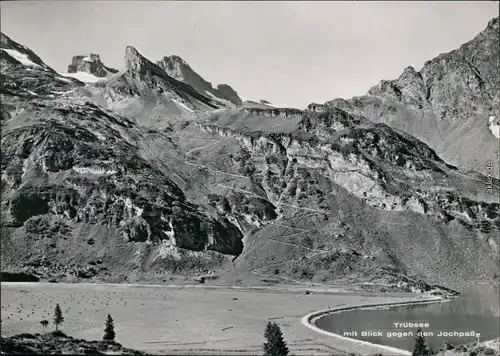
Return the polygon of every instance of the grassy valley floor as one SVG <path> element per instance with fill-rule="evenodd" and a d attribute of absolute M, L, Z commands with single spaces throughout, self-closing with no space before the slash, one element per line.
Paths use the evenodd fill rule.
<path fill-rule="evenodd" d="M 87 340 L 101 340 L 106 316 L 109 312 L 115 321 L 116 341 L 125 347 L 155 354 L 224 354 L 253 355 L 262 353 L 263 333 L 267 321 L 274 321 L 278 323 L 293 355 L 323 355 L 356 353 L 362 355 L 372 355 L 378 352 L 384 353 L 383 349 L 366 345 L 358 345 L 348 340 L 342 340 L 318 333 L 304 326 L 300 320 L 312 311 L 348 306 L 402 302 L 416 299 L 414 294 L 387 294 L 342 292 L 313 292 L 307 294 L 301 289 L 267 288 L 260 289 L 213 287 L 204 285 L 194 286 L 162 286 L 140 285 L 19 283 L 3 282 L 1 286 L 2 336 L 7 337 L 22 333 L 42 333 L 40 321 L 44 319 L 51 320 L 56 303 L 60 304 L 65 320 L 61 328 L 65 334 Z"/>

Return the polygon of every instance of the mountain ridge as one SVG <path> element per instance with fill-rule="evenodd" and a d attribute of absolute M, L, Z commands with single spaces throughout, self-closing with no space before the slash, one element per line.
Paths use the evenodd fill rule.
<path fill-rule="evenodd" d="M 393 127 L 407 132 L 433 147 L 446 161 L 467 171 L 471 170 L 489 174 L 488 164 L 499 160 L 498 138 L 494 133 L 497 128 L 492 127 L 491 122 L 499 117 L 500 80 L 497 73 L 500 72 L 498 47 L 499 41 L 499 17 L 494 17 L 488 24 L 485 30 L 457 49 L 441 54 L 426 62 L 418 73 L 413 67 L 406 67 L 396 80 L 383 80 L 368 91 L 367 95 L 346 99 L 335 99 L 324 103 L 325 107 L 337 107 L 352 113 L 360 114 L 376 122 L 383 122 Z M 493 177 L 499 178 L 499 168 L 497 163 L 493 170 Z"/>
<path fill-rule="evenodd" d="M 0 42 L 2 53 L 2 65 L 4 65 L 7 57 L 11 63 L 13 62 L 33 67 L 40 67 L 47 71 L 56 72 L 44 63 L 41 58 L 28 48 L 19 44 L 3 33 L 0 33 Z"/>

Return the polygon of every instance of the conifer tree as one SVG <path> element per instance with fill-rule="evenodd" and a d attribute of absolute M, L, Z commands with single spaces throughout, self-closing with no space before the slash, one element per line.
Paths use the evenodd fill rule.
<path fill-rule="evenodd" d="M 267 341 L 263 346 L 264 352 L 264 356 L 287 356 L 289 352 L 288 348 L 285 341 L 284 341 L 282 332 L 278 325 L 274 322 L 268 322 L 265 331 L 264 335 Z"/>
<path fill-rule="evenodd" d="M 58 325 L 62 323 L 64 321 L 64 317 L 62 316 L 62 312 L 60 307 L 58 303 L 55 308 L 54 314 L 54 318 L 53 320 L 56 327 L 56 331 L 58 331 Z"/>
<path fill-rule="evenodd" d="M 103 340 L 106 341 L 114 341 L 115 338 L 114 323 L 112 318 L 109 313 L 105 322 L 105 326 Z"/>
<path fill-rule="evenodd" d="M 412 356 L 429 356 L 430 354 L 426 344 L 425 338 L 422 334 L 422 330 L 419 328 L 417 331 L 417 335 L 415 338 L 415 342 L 412 354 Z"/>

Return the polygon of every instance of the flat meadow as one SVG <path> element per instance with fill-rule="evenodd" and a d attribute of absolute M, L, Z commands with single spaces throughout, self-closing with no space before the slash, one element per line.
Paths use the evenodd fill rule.
<path fill-rule="evenodd" d="M 281 328 L 292 354 L 296 355 L 357 353 L 369 355 L 379 351 L 376 347 L 358 345 L 315 332 L 302 324 L 300 319 L 310 312 L 344 306 L 408 301 L 410 296 L 395 296 L 352 293 L 306 293 L 296 290 L 211 288 L 206 286 L 172 286 L 91 284 L 5 283 L 1 285 L 1 329 L 3 337 L 21 333 L 40 333 L 44 331 L 39 321 L 46 318 L 50 323 L 46 331 L 54 330 L 53 319 L 54 307 L 59 303 L 65 319 L 60 328 L 67 335 L 88 340 L 100 340 L 103 334 L 105 317 L 110 314 L 115 321 L 116 341 L 126 347 L 156 354 L 237 354 L 246 355 L 262 353 L 263 333 L 267 321 L 275 321 Z"/>

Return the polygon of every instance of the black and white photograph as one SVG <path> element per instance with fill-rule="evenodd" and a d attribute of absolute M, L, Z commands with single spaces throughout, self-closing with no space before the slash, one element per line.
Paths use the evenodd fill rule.
<path fill-rule="evenodd" d="M 1 135 L 0 274 L 0 355 L 379 356 L 500 356 L 500 40 L 499 1 L 258 1 L 41 0 L 0 2 L 0 113 Z"/>

